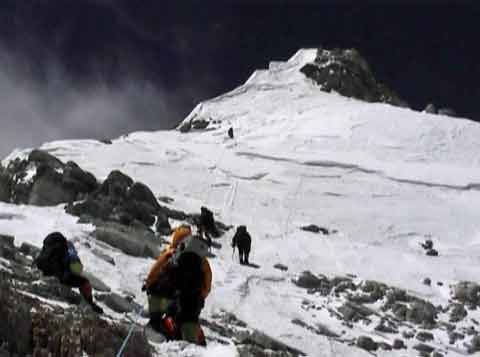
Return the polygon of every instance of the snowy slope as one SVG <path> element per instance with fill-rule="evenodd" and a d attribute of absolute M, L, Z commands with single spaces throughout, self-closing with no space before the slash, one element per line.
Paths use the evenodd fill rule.
<path fill-rule="evenodd" d="M 480 256 L 480 142 L 480 125 L 470 121 L 427 114 L 383 104 L 371 104 L 322 92 L 298 70 L 305 64 L 315 58 L 315 50 L 300 50 L 287 62 L 273 62 L 268 70 L 256 71 L 245 84 L 226 94 L 198 105 L 185 121 L 204 119 L 211 122 L 207 129 L 183 134 L 178 131 L 138 132 L 118 139 L 107 145 L 94 141 L 57 141 L 41 146 L 64 161 L 72 160 L 102 179 L 112 170 L 118 169 L 149 186 L 156 195 L 174 197 L 174 206 L 189 211 L 198 211 L 201 205 L 211 206 L 219 219 L 228 224 L 246 224 L 253 237 L 252 261 L 261 269 L 242 267 L 233 260 L 229 244 L 233 231 L 222 238 L 222 248 L 211 261 L 214 274 L 214 287 L 203 312 L 207 317 L 222 309 L 231 311 L 251 325 L 313 356 L 360 356 L 369 354 L 361 350 L 332 341 L 291 323 L 296 317 L 308 323 L 322 322 L 338 333 L 345 329 L 323 309 L 315 313 L 300 308 L 304 299 L 327 305 L 335 303 L 294 286 L 290 280 L 305 269 L 328 276 L 354 274 L 360 279 L 373 279 L 406 289 L 437 304 L 446 304 L 449 298 L 449 285 L 461 280 L 478 280 Z M 38 208 L 1 204 L 0 211 L 17 215 L 2 224 L 2 233 L 13 233 L 19 241 L 29 241 L 39 246 L 45 234 L 57 228 L 79 239 L 80 254 L 92 272 L 102 277 L 114 290 L 133 292 L 142 303 L 146 297 L 140 293 L 141 282 L 153 261 L 124 256 L 119 252 L 113 253 L 118 262 L 114 268 L 96 258 L 80 244 L 94 227 L 78 224 L 60 208 Z M 324 236 L 302 231 L 298 228 L 311 223 L 338 230 L 336 234 Z M 433 258 L 426 256 L 418 244 L 427 238 L 432 239 L 441 256 Z M 207 355 L 236 355 L 233 349 L 213 344 Z M 372 326 L 365 326 L 359 331 L 350 331 L 346 334 L 374 334 Z M 379 355 L 416 355 L 411 350 L 398 352 L 380 351 Z M 288 273 L 273 268 L 277 262 L 289 267 Z M 228 127 L 234 127 L 235 140 L 226 137 Z M 23 155 L 27 151 L 16 151 L 4 161 Z M 421 283 L 426 276 L 434 282 L 431 287 Z"/>

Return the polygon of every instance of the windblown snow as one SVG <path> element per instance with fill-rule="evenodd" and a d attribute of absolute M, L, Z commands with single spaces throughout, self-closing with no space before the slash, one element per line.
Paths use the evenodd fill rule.
<path fill-rule="evenodd" d="M 99 178 L 105 178 L 111 170 L 117 169 L 148 185 L 156 195 L 173 197 L 174 206 L 193 213 L 203 205 L 212 208 L 218 219 L 232 225 L 246 224 L 253 238 L 251 261 L 259 265 L 259 269 L 240 266 L 230 246 L 233 229 L 220 239 L 222 247 L 211 260 L 214 282 L 203 313 L 207 318 L 220 310 L 230 311 L 252 326 L 312 356 L 368 356 L 367 352 L 320 336 L 291 322 L 297 318 L 309 324 L 321 323 L 338 334 L 354 334 L 324 310 L 313 311 L 300 308 L 305 300 L 321 305 L 342 303 L 311 294 L 291 284 L 291 279 L 305 270 L 329 276 L 353 274 L 359 279 L 378 280 L 407 290 L 434 303 L 448 303 L 449 285 L 461 280 L 478 280 L 480 257 L 480 125 L 468 120 L 433 115 L 383 104 L 371 104 L 323 92 L 298 70 L 315 58 L 316 50 L 301 50 L 286 62 L 273 62 L 269 69 L 256 71 L 245 84 L 224 95 L 199 104 L 184 121 L 206 120 L 210 122 L 206 130 L 138 132 L 117 139 L 110 145 L 91 140 L 50 142 L 41 147 L 64 161 L 72 160 Z M 60 207 L 46 208 L 0 204 L 0 212 L 11 216 L 1 220 L 1 233 L 16 235 L 16 243 L 26 241 L 39 246 L 47 233 L 57 229 L 80 242 L 87 239 L 94 227 L 79 224 Z M 139 303 L 146 303 L 146 296 L 139 291 L 153 260 L 125 256 L 119 251 L 108 252 L 118 261 L 114 267 L 100 260 L 79 243 L 79 252 L 88 270 L 100 277 L 115 291 L 133 293 Z M 235 348 L 212 343 L 203 355 L 236 356 Z M 338 232 L 327 236 L 311 234 L 298 228 L 309 224 L 316 224 Z M 418 243 L 430 238 L 440 253 L 438 257 L 427 257 Z M 390 342 L 387 336 L 379 336 L 372 327 L 364 325 L 356 332 Z M 381 351 L 381 355 L 398 356 L 415 355 L 412 349 L 399 351 Z M 287 266 L 289 271 L 273 269 L 277 262 Z M 15 151 L 3 163 L 27 152 Z M 229 139 L 226 133 L 231 126 L 234 130 L 235 139 Z M 427 276 L 433 281 L 431 287 L 421 283 Z M 448 348 L 448 337 L 438 336 L 440 341 Z M 109 248 L 90 242 L 105 251 Z M 450 349 L 449 356 L 458 354 Z"/>

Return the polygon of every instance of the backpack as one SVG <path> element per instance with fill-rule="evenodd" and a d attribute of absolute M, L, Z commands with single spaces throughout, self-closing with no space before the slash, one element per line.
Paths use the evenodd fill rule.
<path fill-rule="evenodd" d="M 181 293 L 196 294 L 201 290 L 204 278 L 202 268 L 203 260 L 207 255 L 209 250 L 209 246 L 208 242 L 199 236 L 189 236 L 180 242 L 176 249 L 174 254 L 170 260 L 170 264 L 174 266 L 176 287 Z"/>
<path fill-rule="evenodd" d="M 203 260 L 208 253 L 208 242 L 199 236 L 189 236 L 181 241 L 178 245 L 163 271 L 156 282 L 149 290 L 152 293 L 173 297 L 176 292 L 192 294 L 198 294 L 202 287 L 204 278 L 202 268 Z"/>
<path fill-rule="evenodd" d="M 60 233 L 56 232 L 48 235 L 44 240 L 42 249 L 35 261 L 37 268 L 46 276 L 60 275 L 64 270 L 64 261 L 67 254 L 67 239 Z"/>

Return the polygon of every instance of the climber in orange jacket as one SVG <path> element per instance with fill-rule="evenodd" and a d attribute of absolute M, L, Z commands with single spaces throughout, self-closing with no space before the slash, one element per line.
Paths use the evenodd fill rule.
<path fill-rule="evenodd" d="M 190 342 L 205 345 L 205 340 L 199 322 L 199 316 L 205 300 L 211 290 L 212 278 L 212 272 L 207 258 L 201 254 L 186 254 L 187 259 L 180 259 L 182 264 L 173 264 L 186 242 L 192 239 L 202 239 L 193 237 L 190 226 L 180 226 L 174 231 L 171 244 L 161 253 L 152 267 L 141 290 L 147 291 L 148 296 L 150 319 L 149 323 L 155 330 L 164 334 L 167 338 L 174 339 L 180 338 Z M 166 324 L 168 318 L 172 319 L 178 326 L 175 337 L 172 331 L 168 331 Z"/>

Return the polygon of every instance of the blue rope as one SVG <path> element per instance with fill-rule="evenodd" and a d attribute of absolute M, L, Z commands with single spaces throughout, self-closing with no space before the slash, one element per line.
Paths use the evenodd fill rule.
<path fill-rule="evenodd" d="M 116 353 L 116 357 L 121 357 L 123 353 L 125 348 L 127 345 L 131 336 L 132 336 L 134 328 L 138 320 L 138 315 L 139 317 L 140 313 L 143 308 L 144 307 L 140 307 L 137 313 L 137 317 L 132 323 L 130 327 L 129 331 L 120 348 L 117 354 Z"/>

